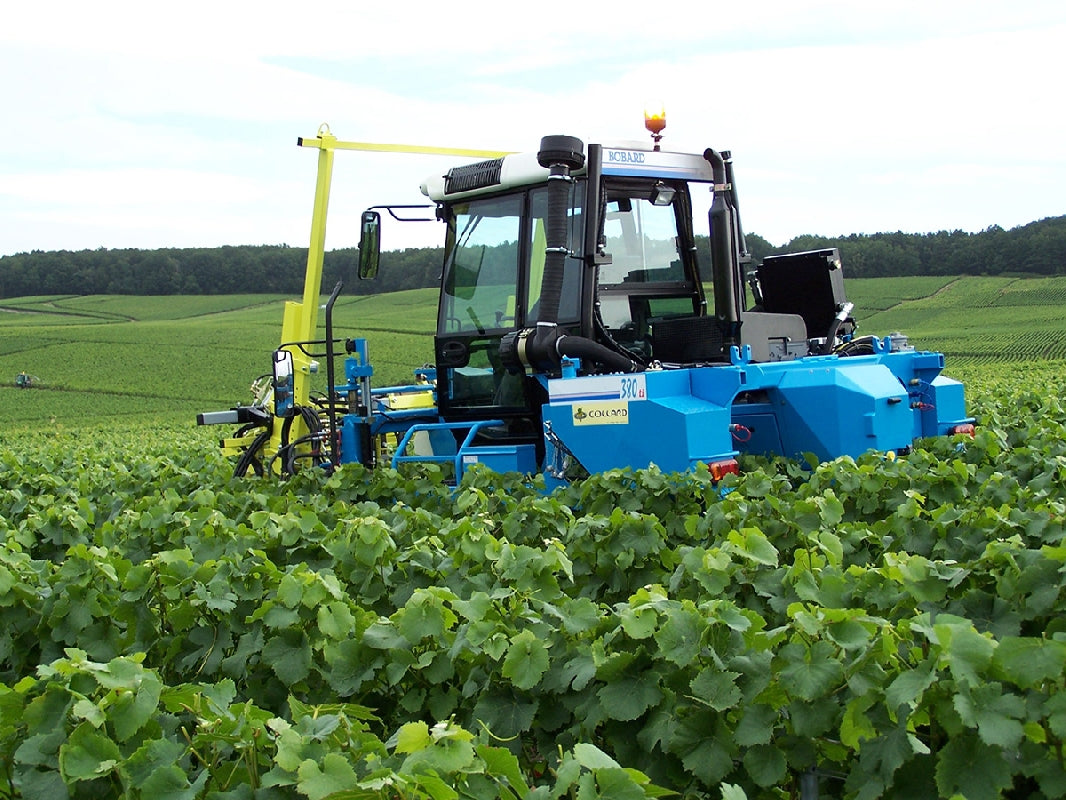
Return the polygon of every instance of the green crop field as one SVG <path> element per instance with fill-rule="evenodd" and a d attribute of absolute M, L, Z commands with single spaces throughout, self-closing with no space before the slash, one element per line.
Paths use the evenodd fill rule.
<path fill-rule="evenodd" d="M 903 458 L 874 453 L 818 465 L 747 457 L 741 474 L 714 485 L 705 469 L 681 477 L 650 470 L 604 472 L 548 496 L 539 480 L 472 469 L 460 487 L 448 486 L 436 465 L 370 472 L 357 465 L 239 481 L 213 444 L 219 430 L 194 426 L 195 413 L 243 402 L 279 342 L 283 297 L 46 297 L 0 301 L 0 657 L 0 797 L 210 800 L 652 800 L 942 799 L 1035 800 L 1066 794 L 1066 279 L 921 278 L 849 282 L 860 334 L 902 331 L 921 349 L 944 349 L 950 374 L 965 380 L 977 435 L 925 440 Z M 337 301 L 336 335 L 367 335 L 379 384 L 401 382 L 430 357 L 435 293 L 425 290 Z M 14 388 L 20 369 L 38 377 L 40 389 Z"/>
<path fill-rule="evenodd" d="M 0 462 L 0 795 L 15 798 L 128 798 L 456 800 L 774 799 L 819 798 L 944 798 L 1032 800 L 1066 793 L 1066 501 L 1066 381 L 1048 365 L 1009 381 L 1004 372 L 976 383 L 972 405 L 984 423 L 974 438 L 938 439 L 897 460 L 874 455 L 817 466 L 748 459 L 743 474 L 715 487 L 704 469 L 682 479 L 652 470 L 605 473 L 546 497 L 535 482 L 473 470 L 458 490 L 446 486 L 438 469 L 308 471 L 288 480 L 231 480 L 231 467 L 191 431 L 127 424 L 4 439 Z"/>
<path fill-rule="evenodd" d="M 875 312 L 887 310 L 905 302 L 918 300 L 935 294 L 958 279 L 953 277 L 935 276 L 915 276 L 902 278 L 848 279 L 846 289 L 849 300 L 856 305 L 855 313 L 860 317 L 867 317 Z"/>
<path fill-rule="evenodd" d="M 884 311 L 872 314 L 863 320 L 865 328 L 895 328 L 921 337 L 921 346 L 943 351 L 957 363 L 990 363 L 1066 360 L 1066 338 L 1062 334 L 1066 321 L 1066 280 L 1059 278 L 998 278 L 968 278 L 950 282 L 929 296 L 903 302 Z"/>
<path fill-rule="evenodd" d="M 279 343 L 285 297 L 250 295 L 210 297 L 60 297 L 20 298 L 0 303 L 0 399 L 0 425 L 8 433 L 46 429 L 152 422 L 170 427 L 193 423 L 197 412 L 222 409 L 251 400 L 250 383 L 270 369 L 270 353 Z M 338 335 L 367 337 L 378 386 L 409 382 L 413 370 L 432 359 L 432 336 L 436 309 L 433 291 L 423 290 L 380 296 L 339 298 L 334 311 Z M 14 377 L 23 370 L 36 378 L 37 390 L 15 390 Z"/>

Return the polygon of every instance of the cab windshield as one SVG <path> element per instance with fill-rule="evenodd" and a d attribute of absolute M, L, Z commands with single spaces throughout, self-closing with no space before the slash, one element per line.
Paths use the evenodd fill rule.
<path fill-rule="evenodd" d="M 449 229 L 437 331 L 438 401 L 444 411 L 461 415 L 529 413 L 531 406 L 523 376 L 509 374 L 500 362 L 499 343 L 505 332 L 537 323 L 541 312 L 539 303 L 544 279 L 546 244 L 547 186 L 538 186 L 495 197 L 480 198 L 451 205 L 448 217 Z M 582 261 L 577 255 L 565 258 L 561 299 L 555 321 L 564 326 L 579 326 Z M 580 203 L 585 184 L 575 183 L 569 208 L 569 250 L 579 252 L 582 238 Z"/>
<path fill-rule="evenodd" d="M 454 219 L 455 243 L 450 251 L 442 298 L 442 330 L 452 333 L 471 331 L 480 333 L 512 326 L 518 281 L 520 226 L 524 200 L 523 196 L 508 196 L 464 205 L 458 209 Z"/>
<path fill-rule="evenodd" d="M 441 302 L 439 333 L 445 334 L 505 331 L 536 321 L 544 273 L 546 240 L 544 222 L 547 211 L 547 187 L 537 187 L 521 193 L 472 201 L 453 206 L 451 243 L 446 264 Z M 565 265 L 563 295 L 558 320 L 576 323 L 579 318 L 580 261 L 571 257 Z M 570 225 L 572 242 L 580 241 L 580 213 L 571 202 Z"/>

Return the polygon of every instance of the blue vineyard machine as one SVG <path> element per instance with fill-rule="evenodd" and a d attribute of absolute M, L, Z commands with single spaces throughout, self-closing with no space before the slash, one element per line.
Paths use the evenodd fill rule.
<path fill-rule="evenodd" d="M 755 265 L 745 243 L 730 152 L 674 153 L 660 146 L 665 115 L 645 115 L 652 141 L 586 145 L 572 136 L 545 136 L 536 153 L 497 153 L 338 141 L 326 127 L 298 144 L 320 151 L 311 238 L 302 303 L 287 302 L 272 374 L 252 404 L 199 415 L 200 424 L 237 424 L 222 449 L 237 458 L 236 472 L 289 473 L 309 465 L 333 469 L 352 461 L 371 466 L 423 461 L 453 464 L 456 481 L 475 462 L 499 471 L 544 472 L 550 486 L 582 474 L 627 467 L 683 472 L 704 463 L 715 478 L 737 470 L 738 453 L 813 455 L 820 460 L 877 451 L 904 452 L 919 438 L 973 432 L 962 384 L 943 375 L 944 355 L 916 349 L 901 335 L 857 337 L 836 248 L 772 256 Z M 318 336 L 327 209 L 335 150 L 447 153 L 466 162 L 425 181 L 421 187 L 446 229 L 433 364 L 418 372 L 412 385 L 374 388 L 366 340 L 334 338 L 332 314 L 340 284 L 325 303 L 324 337 Z M 408 206 L 379 206 L 362 213 L 359 277 L 377 274 L 383 209 L 401 220 Z M 327 389 L 313 396 L 312 380 L 323 364 Z"/>

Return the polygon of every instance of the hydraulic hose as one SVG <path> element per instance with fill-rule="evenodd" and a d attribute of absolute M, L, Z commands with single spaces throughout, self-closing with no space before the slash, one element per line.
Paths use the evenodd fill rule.
<path fill-rule="evenodd" d="M 295 474 L 295 464 L 298 457 L 297 449 L 300 445 L 308 443 L 314 444 L 319 437 L 322 430 L 321 421 L 316 411 L 308 406 L 301 406 L 296 409 L 308 430 L 308 434 L 292 441 L 289 440 L 292 424 L 296 418 L 296 414 L 285 419 L 282 425 L 281 436 L 281 441 L 276 457 L 282 457 L 282 473 L 288 475 Z M 312 447 L 312 452 L 305 455 L 313 457 L 317 456 Z"/>
<path fill-rule="evenodd" d="M 876 352 L 874 342 L 875 337 L 871 336 L 862 336 L 864 337 L 854 338 L 834 349 L 833 352 L 842 357 L 847 357 L 861 355 L 870 355 Z"/>
<path fill-rule="evenodd" d="M 643 371 L 643 366 L 633 360 L 610 349 L 603 345 L 583 337 L 571 336 L 560 336 L 556 342 L 556 350 L 561 356 L 565 356 L 584 359 L 601 364 L 611 371 L 629 373 Z"/>
<path fill-rule="evenodd" d="M 826 339 L 821 348 L 820 355 L 826 355 L 831 353 L 834 346 L 837 333 L 841 324 L 847 319 L 854 307 L 853 303 L 847 302 L 842 306 L 840 310 L 835 316 L 828 331 Z"/>
<path fill-rule="evenodd" d="M 234 479 L 243 478 L 250 467 L 258 476 L 263 477 L 263 465 L 258 458 L 258 453 L 269 441 L 271 437 L 271 430 L 267 429 L 260 433 L 245 450 L 240 457 L 234 469 Z"/>

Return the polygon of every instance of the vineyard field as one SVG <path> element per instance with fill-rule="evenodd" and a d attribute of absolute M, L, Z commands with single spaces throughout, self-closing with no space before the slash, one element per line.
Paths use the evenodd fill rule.
<path fill-rule="evenodd" d="M 874 454 L 822 464 L 745 457 L 741 474 L 716 485 L 706 472 L 612 471 L 547 495 L 538 479 L 473 470 L 454 488 L 437 469 L 307 471 L 287 480 L 235 480 L 216 448 L 217 429 L 195 427 L 195 413 L 250 401 L 249 384 L 266 370 L 279 337 L 283 297 L 27 297 L 2 302 L 0 328 L 0 445 L 0 798 L 60 798 L 518 800 L 682 798 L 686 800 L 935 798 L 977 800 L 1066 797 L 1066 279 L 939 277 L 851 281 L 860 333 L 904 331 L 917 347 L 945 351 L 949 374 L 964 380 L 977 435 L 923 441 L 904 457 Z M 366 335 L 378 385 L 403 382 L 430 357 L 436 293 L 422 290 L 337 301 L 337 335 Z M 13 387 L 20 369 L 39 378 L 38 390 Z"/>
<path fill-rule="evenodd" d="M 459 488 L 448 487 L 437 470 L 305 472 L 287 481 L 230 479 L 231 467 L 189 427 L 124 423 L 2 439 L 0 466 L 0 795 L 29 798 L 430 798 L 434 800 L 682 797 L 691 800 L 798 798 L 815 784 L 819 798 L 1045 798 L 1066 796 L 1066 495 L 1066 379 L 1052 367 L 999 374 L 970 365 L 977 436 L 925 441 L 906 457 L 867 456 L 817 465 L 746 458 L 741 474 L 716 487 L 707 474 L 613 471 L 547 496 L 536 481 L 472 470 Z"/>
<path fill-rule="evenodd" d="M 278 345 L 284 300 L 273 295 L 186 297 L 54 297 L 5 300 L 0 315 L 0 376 L 8 376 L 0 386 L 0 424 L 9 432 L 39 430 L 42 424 L 71 428 L 107 424 L 113 417 L 147 423 L 192 424 L 197 413 L 251 402 L 251 383 L 270 369 L 270 352 Z M 344 335 L 364 335 L 369 341 L 378 386 L 409 382 L 413 370 L 431 359 L 435 306 L 432 291 L 423 290 L 371 297 L 341 297 L 336 308 L 338 325 L 345 324 Z M 39 390 L 25 391 L 14 388 L 14 376 L 23 370 L 36 377 Z"/>
<path fill-rule="evenodd" d="M 848 299 L 855 304 L 855 314 L 861 319 L 879 311 L 884 311 L 909 301 L 919 300 L 935 294 L 958 279 L 952 276 L 914 276 L 905 278 L 848 279 L 846 283 Z"/>

